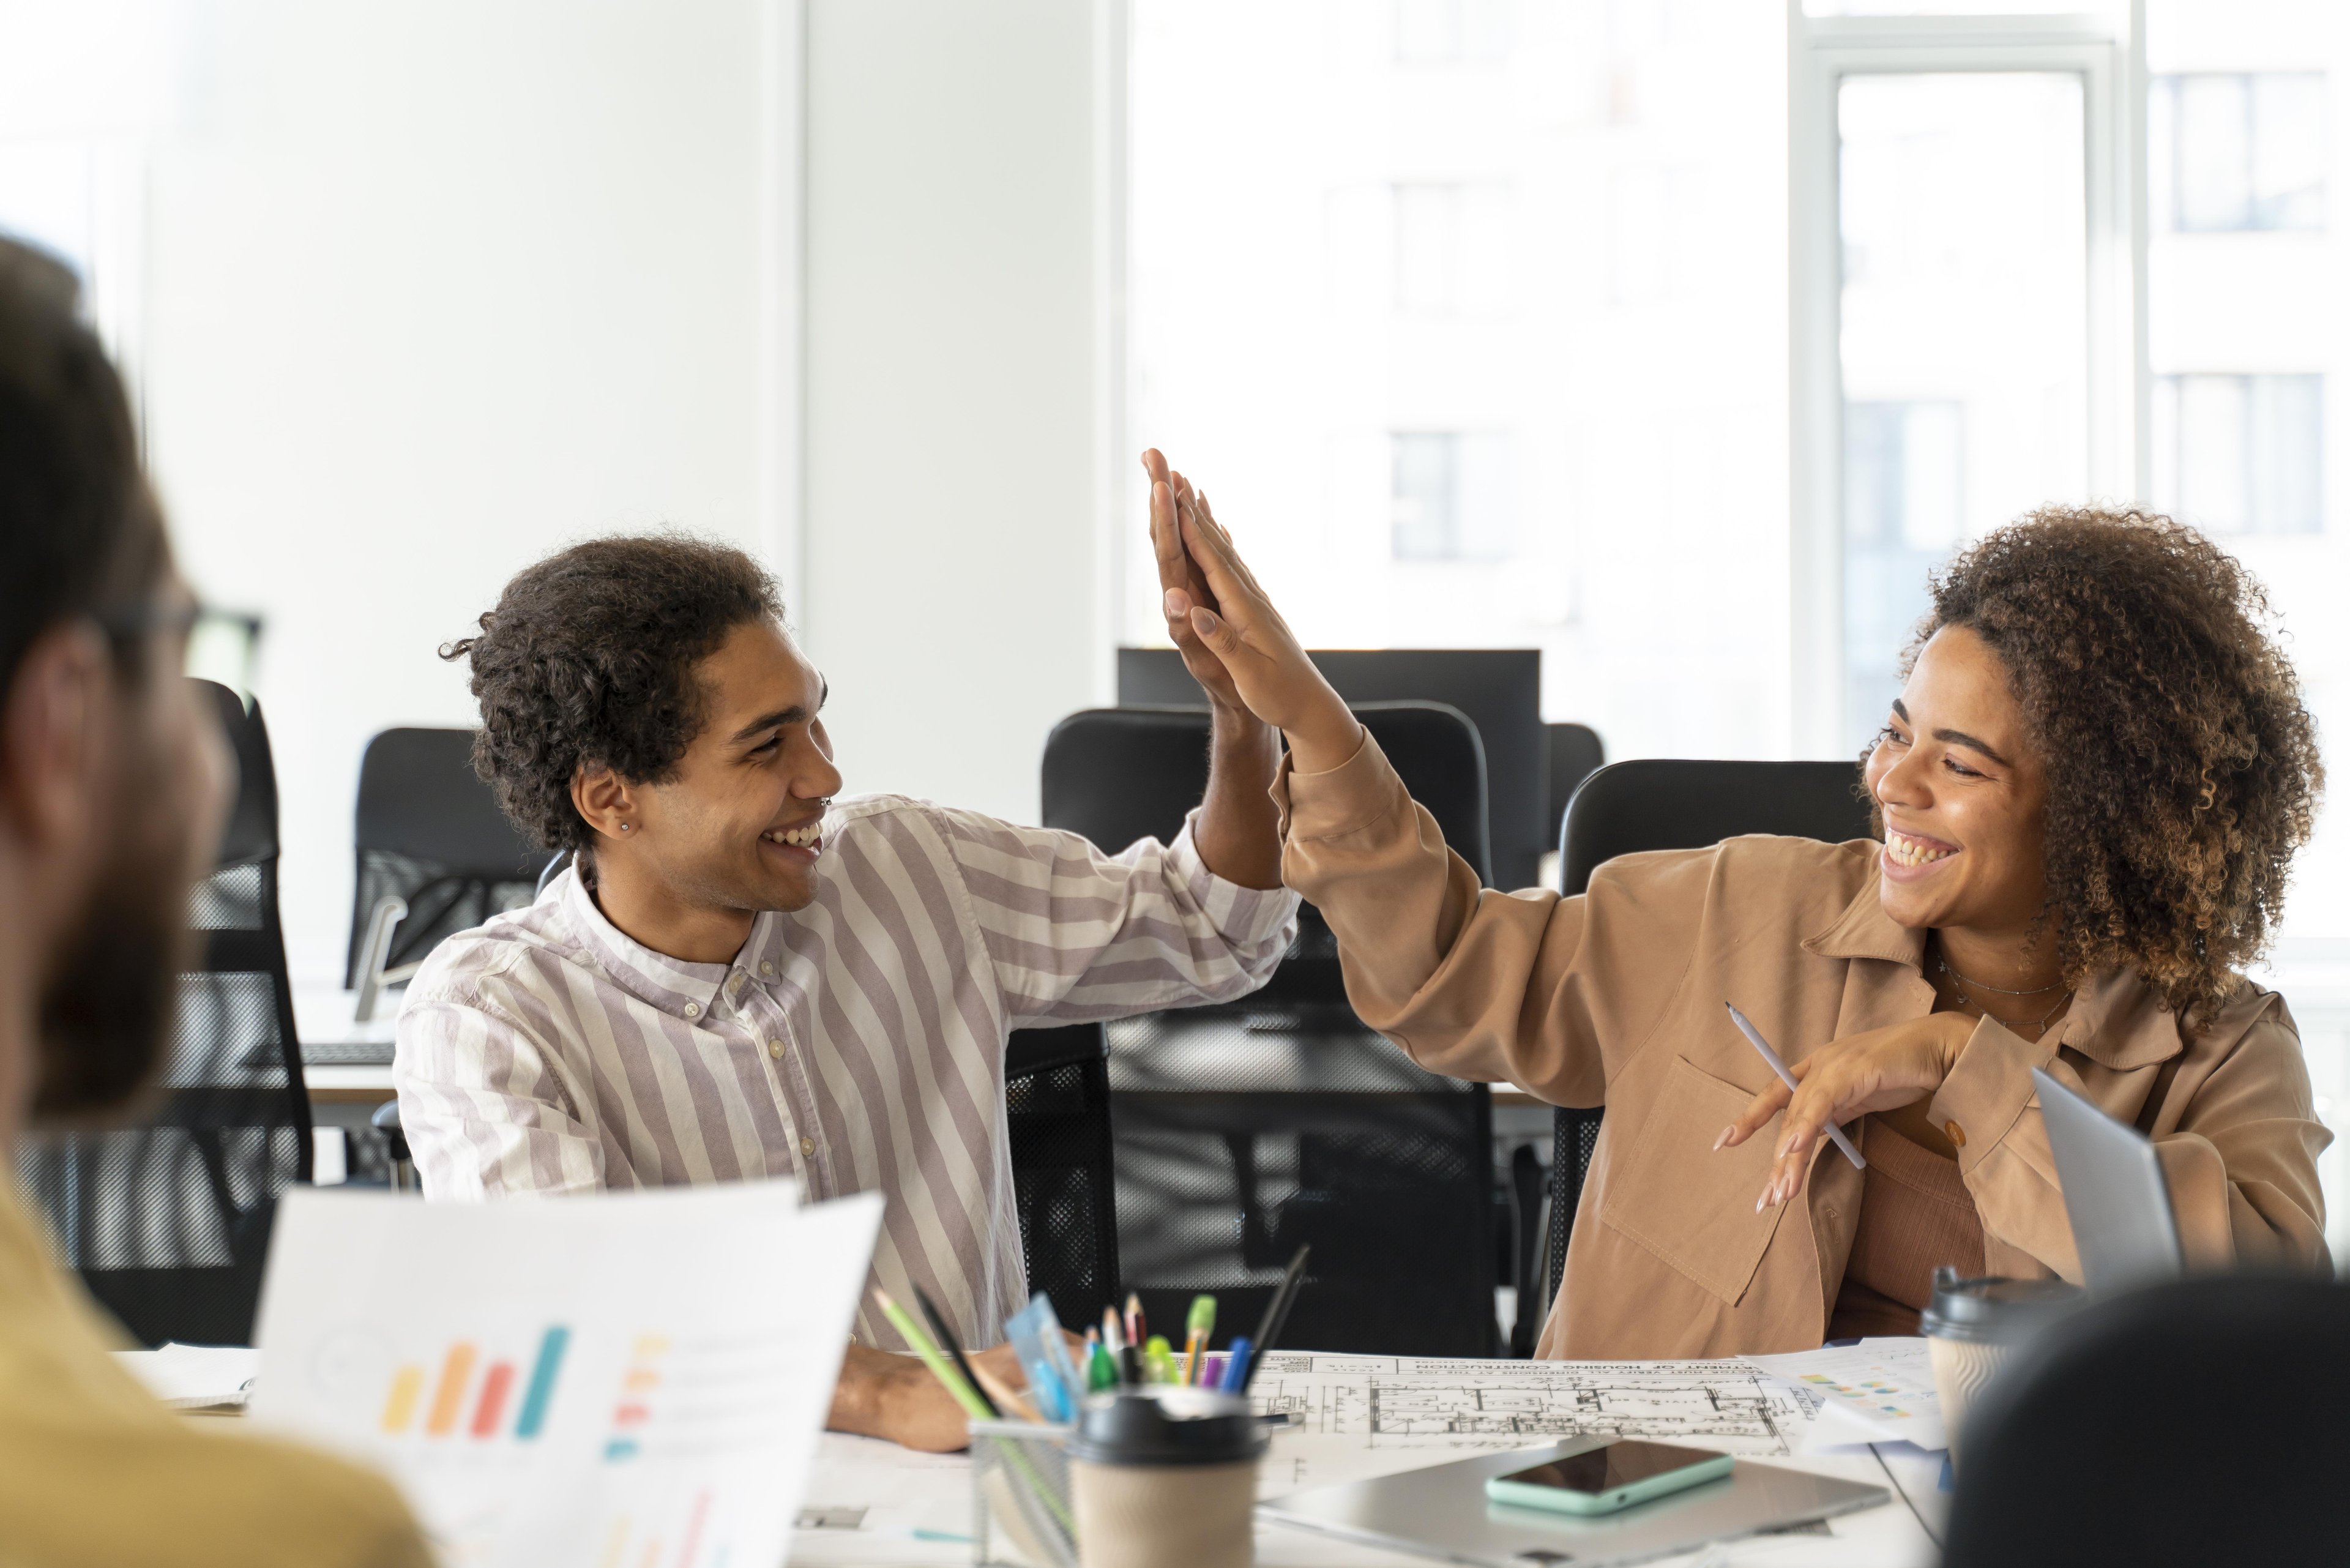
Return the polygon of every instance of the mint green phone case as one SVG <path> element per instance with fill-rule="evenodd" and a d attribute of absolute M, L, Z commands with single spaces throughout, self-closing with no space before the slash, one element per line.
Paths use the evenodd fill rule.
<path fill-rule="evenodd" d="M 1640 1480 L 1596 1493 L 1515 1481 L 1505 1476 L 1490 1477 L 1484 1485 L 1489 1500 L 1504 1504 L 1578 1514 L 1605 1514 L 1730 1474 L 1735 1458 L 1724 1453 Z"/>

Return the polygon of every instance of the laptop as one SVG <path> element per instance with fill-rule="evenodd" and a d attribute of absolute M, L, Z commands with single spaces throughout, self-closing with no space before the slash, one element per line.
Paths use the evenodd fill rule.
<path fill-rule="evenodd" d="M 2033 1069 L 2034 1081 L 2087 1291 L 2101 1293 L 2174 1278 L 2184 1272 L 2184 1256 L 2159 1158 L 2149 1138 L 2112 1117 L 2040 1068 Z"/>

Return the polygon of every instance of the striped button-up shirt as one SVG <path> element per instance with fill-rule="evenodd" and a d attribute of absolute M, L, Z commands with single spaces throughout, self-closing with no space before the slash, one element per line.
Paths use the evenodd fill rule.
<path fill-rule="evenodd" d="M 404 1127 L 427 1198 L 465 1199 L 789 1176 L 811 1199 L 878 1189 L 887 1201 L 873 1276 L 895 1294 L 921 1283 L 972 1344 L 994 1344 L 1026 1289 L 1003 1113 L 1005 1036 L 1015 1028 L 1098 1020 L 1242 996 L 1263 982 L 1292 938 L 1295 895 L 1239 887 L 1208 871 L 1185 828 L 1170 846 L 1144 839 L 1113 858 L 1074 834 L 1024 827 L 902 796 L 840 801 L 827 817 L 816 900 L 803 910 L 763 912 L 731 964 L 685 962 L 647 949 L 613 927 L 572 869 L 556 877 L 534 904 L 441 943 L 410 987 L 398 1023 L 395 1073 Z M 868 1308 L 858 1323 L 860 1342 L 899 1348 L 888 1325 Z"/>

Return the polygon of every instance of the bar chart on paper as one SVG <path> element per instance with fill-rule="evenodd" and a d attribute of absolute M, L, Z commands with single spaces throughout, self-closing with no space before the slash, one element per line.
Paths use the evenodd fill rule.
<path fill-rule="evenodd" d="M 444 1206 L 297 1194 L 279 1213 L 272 1285 L 265 1299 L 255 1418 L 353 1452 L 390 1474 L 409 1499 L 442 1568 L 750 1568 L 781 1560 L 879 1219 L 879 1202 L 864 1199 L 800 1210 L 789 1187 L 744 1187 L 569 1200 L 561 1205 Z"/>

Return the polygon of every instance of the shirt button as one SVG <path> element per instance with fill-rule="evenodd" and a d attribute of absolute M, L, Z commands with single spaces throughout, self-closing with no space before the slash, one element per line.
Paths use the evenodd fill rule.
<path fill-rule="evenodd" d="M 1966 1136 L 1960 1123 L 1953 1119 L 1945 1124 L 1944 1131 L 1954 1147 L 1964 1147 L 1966 1141 Z"/>
<path fill-rule="evenodd" d="M 800 1150 L 804 1158 L 812 1158 L 816 1149 L 815 1140 L 811 1137 L 804 1135 L 799 1141 Z"/>
<path fill-rule="evenodd" d="M 770 1040 L 767 1044 L 766 1050 L 771 1058 L 779 1061 L 784 1057 L 785 1049 L 784 1043 L 779 1040 Z"/>
<path fill-rule="evenodd" d="M 742 972 L 738 971 L 729 977 L 728 987 L 730 993 L 738 993 L 744 978 Z"/>
<path fill-rule="evenodd" d="M 700 1004 L 689 1001 L 683 1007 L 684 1015 L 690 1019 L 698 1017 L 702 1011 Z"/>
<path fill-rule="evenodd" d="M 763 961 L 758 966 L 758 971 L 763 976 L 772 976 L 775 971 L 773 962 Z"/>

